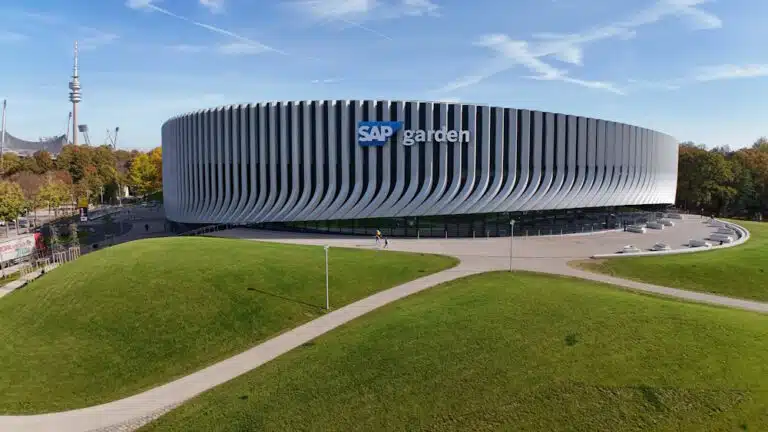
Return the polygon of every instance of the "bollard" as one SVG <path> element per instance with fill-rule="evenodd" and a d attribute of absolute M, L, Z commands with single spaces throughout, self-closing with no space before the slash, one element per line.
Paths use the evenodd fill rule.
<path fill-rule="evenodd" d="M 561 228 L 560 236 L 561 235 L 562 237 L 563 233 L 563 229 Z"/>
<path fill-rule="evenodd" d="M 447 239 L 448 238 L 448 234 L 446 229 L 445 234 L 445 238 Z"/>
<path fill-rule="evenodd" d="M 582 234 L 584 231 L 584 226 L 582 226 L 581 228 Z"/>
<path fill-rule="evenodd" d="M 486 234 L 488 240 L 489 238 L 489 231 L 486 231 Z"/>
<path fill-rule="evenodd" d="M 528 237 L 528 230 L 526 230 L 525 233 L 525 237 Z"/>
<path fill-rule="evenodd" d="M 541 231 L 542 230 L 538 229 L 538 234 L 536 235 L 540 236 L 541 235 Z"/>
<path fill-rule="evenodd" d="M 420 239 L 420 230 L 417 230 L 417 239 Z"/>
<path fill-rule="evenodd" d="M 550 229 L 550 235 L 554 234 L 553 233 L 552 229 Z"/>
<path fill-rule="evenodd" d="M 475 230 L 473 230 L 473 239 L 477 238 L 475 236 Z"/>

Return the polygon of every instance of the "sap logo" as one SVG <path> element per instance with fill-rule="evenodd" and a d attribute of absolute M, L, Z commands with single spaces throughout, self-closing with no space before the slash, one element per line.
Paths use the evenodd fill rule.
<path fill-rule="evenodd" d="M 397 121 L 362 121 L 358 123 L 357 131 L 358 137 L 358 144 L 362 146 L 382 146 L 403 127 L 403 122 Z"/>

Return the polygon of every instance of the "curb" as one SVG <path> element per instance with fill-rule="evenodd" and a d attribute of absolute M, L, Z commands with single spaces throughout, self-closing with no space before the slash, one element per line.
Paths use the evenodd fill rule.
<path fill-rule="evenodd" d="M 658 256 L 682 254 L 690 253 L 703 252 L 728 248 L 740 245 L 746 242 L 750 238 L 750 234 L 748 230 L 740 225 L 715 219 L 714 221 L 721 223 L 734 230 L 739 234 L 739 238 L 735 242 L 709 247 L 710 248 L 700 247 L 690 247 L 686 249 L 677 249 L 665 251 L 645 251 L 634 253 L 627 253 L 597 254 L 590 257 L 592 259 L 621 258 L 644 256 Z"/>

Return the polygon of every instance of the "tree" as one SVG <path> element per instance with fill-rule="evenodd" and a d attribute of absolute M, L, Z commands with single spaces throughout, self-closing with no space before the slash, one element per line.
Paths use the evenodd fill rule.
<path fill-rule="evenodd" d="M 58 210 L 64 202 L 69 202 L 71 195 L 71 191 L 67 185 L 51 176 L 48 180 L 46 184 L 42 186 L 38 194 L 38 202 L 47 204 L 49 208 L 54 209 L 54 214 L 58 216 Z"/>
<path fill-rule="evenodd" d="M 157 167 L 152 162 L 147 154 L 141 153 L 133 159 L 131 163 L 129 176 L 131 183 L 140 195 L 144 195 L 160 188 L 160 176 L 157 171 Z"/>
<path fill-rule="evenodd" d="M 50 153 L 44 150 L 41 150 L 34 153 L 33 157 L 37 165 L 42 172 L 40 173 L 45 173 L 50 171 L 54 169 L 54 162 L 52 158 Z"/>
<path fill-rule="evenodd" d="M 678 166 L 678 200 L 685 209 L 705 209 L 711 211 L 723 212 L 729 203 L 733 201 L 737 193 L 731 185 L 733 178 L 733 173 L 730 163 L 722 153 L 714 151 L 708 151 L 697 146 L 681 145 L 679 153 Z"/>
<path fill-rule="evenodd" d="M 2 176 L 7 177 L 17 173 L 22 170 L 22 163 L 21 159 L 18 155 L 14 153 L 4 152 L 2 156 Z"/>
<path fill-rule="evenodd" d="M 23 192 L 18 184 L 8 181 L 0 181 L 0 220 L 5 221 L 10 221 L 15 220 L 23 213 L 26 204 Z M 8 224 L 5 224 L 6 228 L 6 236 L 8 232 Z M 16 226 L 18 232 L 18 223 Z"/>
<path fill-rule="evenodd" d="M 77 224 L 73 222 L 73 223 L 70 224 L 69 229 L 70 230 L 69 245 L 70 247 L 74 247 L 79 245 L 79 235 L 77 227 Z"/>
<path fill-rule="evenodd" d="M 764 137 L 761 137 L 753 143 L 752 149 L 758 150 L 759 151 L 768 152 L 768 138 Z"/>
<path fill-rule="evenodd" d="M 158 176 L 158 181 L 162 186 L 162 147 L 156 147 L 149 152 L 148 155 L 151 162 L 154 166 Z"/>

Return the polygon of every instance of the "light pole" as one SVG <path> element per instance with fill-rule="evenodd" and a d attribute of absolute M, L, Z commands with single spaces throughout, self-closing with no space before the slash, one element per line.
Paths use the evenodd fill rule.
<path fill-rule="evenodd" d="M 512 271 L 513 267 L 512 261 L 513 255 L 513 248 L 514 230 L 515 220 L 511 218 L 510 223 L 510 251 L 509 249 L 510 260 L 509 265 L 510 263 L 510 271 Z"/>
<path fill-rule="evenodd" d="M 329 310 L 329 267 L 328 265 L 329 261 L 328 257 L 328 253 L 330 246 L 326 245 L 324 246 L 325 254 L 325 274 L 326 296 L 326 310 Z"/>

